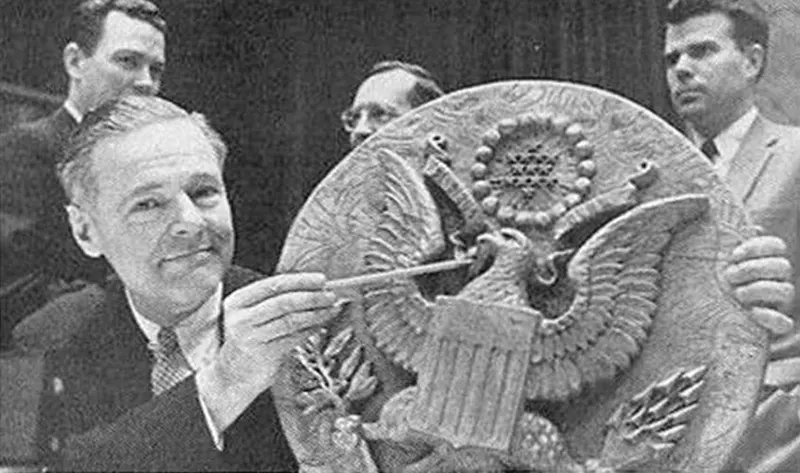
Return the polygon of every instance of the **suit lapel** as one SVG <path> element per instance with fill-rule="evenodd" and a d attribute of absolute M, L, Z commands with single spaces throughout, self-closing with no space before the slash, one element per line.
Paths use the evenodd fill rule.
<path fill-rule="evenodd" d="M 99 376 L 125 387 L 121 390 L 137 393 L 133 398 L 150 398 L 150 373 L 153 361 L 146 338 L 139 327 L 131 311 L 121 282 L 115 277 L 107 282 L 107 294 L 103 317 L 98 318 L 96 325 L 90 330 L 91 336 L 87 340 L 84 349 L 91 353 L 100 369 Z M 223 294 L 227 294 L 258 277 L 257 273 L 235 268 L 225 274 L 223 284 Z"/>
<path fill-rule="evenodd" d="M 779 137 L 771 132 L 765 120 L 760 114 L 753 123 L 744 138 L 741 147 L 732 160 L 726 180 L 736 198 L 743 203 L 747 201 L 767 164 L 772 159 L 774 148 L 778 141 Z"/>
<path fill-rule="evenodd" d="M 111 422 L 127 411 L 144 404 L 151 399 L 150 384 L 151 356 L 147 347 L 147 341 L 132 315 L 119 280 L 114 278 L 106 284 L 106 300 L 91 324 L 83 333 L 76 349 L 77 370 L 81 375 L 76 381 L 81 388 L 82 396 L 61 410 L 73 418 L 68 423 L 73 429 L 72 433 L 84 432 L 96 426 Z M 261 394 L 225 433 L 224 461 L 234 469 L 272 471 L 296 471 L 297 465 L 290 447 L 284 435 L 270 392 Z M 225 295 L 261 277 L 258 273 L 233 266 L 225 275 L 223 285 Z M 68 362 L 71 358 L 68 353 L 63 359 Z"/>
<path fill-rule="evenodd" d="M 147 340 L 135 320 L 125 297 L 123 286 L 117 277 L 107 282 L 107 298 L 104 312 L 105 316 L 99 319 L 97 324 L 91 331 L 91 347 L 86 347 L 95 361 L 95 377 L 104 381 L 108 389 L 105 395 L 113 412 L 109 413 L 112 418 L 133 407 L 142 404 L 151 398 L 150 374 L 154 360 L 149 349 Z M 225 295 L 257 278 L 259 274 L 233 267 L 225 274 L 223 282 L 223 291 Z M 222 317 L 220 317 L 220 327 L 222 330 Z"/>
<path fill-rule="evenodd" d="M 106 404 L 110 409 L 108 414 L 111 420 L 129 409 L 151 399 L 150 374 L 153 361 L 147 346 L 146 338 L 139 328 L 130 310 L 120 282 L 116 279 L 107 283 L 110 287 L 107 302 L 106 316 L 99 323 L 96 331 L 92 332 L 100 336 L 92 353 L 97 367 L 96 376 L 107 383 Z"/>

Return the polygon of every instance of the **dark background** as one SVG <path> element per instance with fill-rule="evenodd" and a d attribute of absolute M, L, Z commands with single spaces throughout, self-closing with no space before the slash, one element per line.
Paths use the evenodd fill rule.
<path fill-rule="evenodd" d="M 366 70 L 377 60 L 397 58 L 423 65 L 433 72 L 446 90 L 509 78 L 555 78 L 597 85 L 633 99 L 675 123 L 665 89 L 662 56 L 662 0 L 544 0 L 360 1 L 352 0 L 194 1 L 158 0 L 168 24 L 167 66 L 162 95 L 188 108 L 205 112 L 232 149 L 226 172 L 233 203 L 238 238 L 236 262 L 269 271 L 277 262 L 282 242 L 294 216 L 314 186 L 347 152 L 347 139 L 339 124 L 339 113 L 347 107 Z M 0 125 L 44 113 L 30 104 L 36 102 L 51 110 L 58 103 L 7 91 L 9 83 L 55 95 L 65 94 L 66 79 L 61 62 L 65 16 L 74 2 L 61 0 L 0 0 L 0 80 L 6 83 Z"/>

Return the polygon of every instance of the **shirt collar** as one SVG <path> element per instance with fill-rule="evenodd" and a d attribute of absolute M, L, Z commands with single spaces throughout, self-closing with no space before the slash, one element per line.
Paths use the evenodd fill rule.
<path fill-rule="evenodd" d="M 719 152 L 721 162 L 729 162 L 737 153 L 746 134 L 753 124 L 757 117 L 758 113 L 757 108 L 753 106 L 733 123 L 714 138 L 713 141 Z M 694 128 L 689 128 L 689 135 L 692 141 L 700 148 L 707 138 L 700 135 Z"/>
<path fill-rule="evenodd" d="M 63 107 L 76 122 L 76 123 L 80 124 L 83 118 L 83 115 L 71 101 L 68 99 L 64 102 Z"/>
<path fill-rule="evenodd" d="M 207 363 L 219 347 L 218 321 L 222 305 L 222 284 L 220 284 L 210 298 L 195 312 L 174 326 L 180 347 L 191 367 L 196 370 Z M 134 305 L 129 291 L 125 289 L 126 298 L 134 318 L 147 339 L 151 348 L 157 345 L 157 336 L 161 326 L 142 316 Z"/>

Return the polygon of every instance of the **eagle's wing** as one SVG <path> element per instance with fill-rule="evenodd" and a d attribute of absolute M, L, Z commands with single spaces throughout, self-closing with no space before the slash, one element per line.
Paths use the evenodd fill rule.
<path fill-rule="evenodd" d="M 378 158 L 381 175 L 378 179 L 377 201 L 380 206 L 375 235 L 369 240 L 365 260 L 370 271 L 379 272 L 416 266 L 441 253 L 444 249 L 445 243 L 438 210 L 422 178 L 402 157 L 391 151 L 384 149 Z M 432 315 L 431 307 L 421 294 L 414 281 L 408 279 L 395 281 L 379 287 L 371 287 L 365 294 L 365 311 L 367 326 L 376 340 L 377 346 L 387 355 L 407 369 L 417 371 L 426 328 Z"/>
<path fill-rule="evenodd" d="M 563 400 L 581 391 L 583 386 L 611 378 L 627 367 L 640 352 L 656 309 L 656 300 L 660 292 L 660 266 L 662 254 L 678 227 L 708 211 L 708 198 L 702 195 L 691 194 L 652 201 L 641 205 L 614 219 L 591 236 L 568 264 L 568 275 L 575 288 L 575 297 L 569 309 L 557 318 L 544 320 L 534 336 L 531 354 L 531 364 L 526 381 L 526 391 L 528 399 Z"/>

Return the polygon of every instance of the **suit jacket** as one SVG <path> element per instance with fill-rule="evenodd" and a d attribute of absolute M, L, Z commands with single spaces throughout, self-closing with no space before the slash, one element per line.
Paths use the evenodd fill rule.
<path fill-rule="evenodd" d="M 49 304 L 32 317 L 35 322 L 66 316 L 78 317 L 82 322 L 70 324 L 71 333 L 62 333 L 58 343 L 46 336 L 45 370 L 48 382 L 41 408 L 39 442 L 49 465 L 69 470 L 186 471 L 211 470 L 296 471 L 296 462 L 284 435 L 269 391 L 261 394 L 224 434 L 224 450 L 220 453 L 215 447 L 200 405 L 193 376 L 158 397 L 151 396 L 150 375 L 153 362 L 146 339 L 133 318 L 120 282 L 116 279 L 108 282 L 102 290 L 94 287 L 69 296 L 69 304 Z M 258 273 L 233 267 L 226 275 L 223 285 L 225 295 L 258 278 Z M 18 328 L 34 332 L 49 328 L 27 321 Z M 29 337 L 28 349 L 37 347 Z"/>
<path fill-rule="evenodd" d="M 55 166 L 65 143 L 78 124 L 62 106 L 52 114 L 40 120 L 15 126 L 0 136 L 0 212 L 4 235 L 13 226 L 15 231 L 0 241 L 0 285 L 3 295 L 0 299 L 2 318 L 2 342 L 6 341 L 12 327 L 21 318 L 37 309 L 47 298 L 46 285 L 57 280 L 71 281 L 77 279 L 101 281 L 109 271 L 105 261 L 90 259 L 84 255 L 72 238 L 64 208 L 66 200 L 55 173 Z"/>
<path fill-rule="evenodd" d="M 741 443 L 738 447 L 732 462 L 725 471 L 738 472 L 749 471 L 769 472 L 800 471 L 800 440 L 796 437 L 800 429 L 800 388 L 797 384 L 798 373 L 794 372 L 800 351 L 800 127 L 786 126 L 774 123 L 759 115 L 746 134 L 739 151 L 733 158 L 729 171 L 724 177 L 735 196 L 742 201 L 753 222 L 764 228 L 767 234 L 780 236 L 788 246 L 787 253 L 793 265 L 796 296 L 789 314 L 795 321 L 795 332 L 773 344 L 773 361 L 767 369 L 765 393 L 767 397 L 759 406 Z"/>
<path fill-rule="evenodd" d="M 725 179 L 736 197 L 743 203 L 753 222 L 766 230 L 766 234 L 775 235 L 783 239 L 788 247 L 788 254 L 794 269 L 794 283 L 796 288 L 800 289 L 800 127 L 787 126 L 774 123 L 759 115 L 747 133 L 738 152 L 734 157 Z M 795 334 L 791 335 L 796 340 L 800 331 L 800 290 L 797 290 L 792 308 L 787 313 L 795 320 Z M 790 351 L 795 356 L 800 356 L 800 343 L 793 343 Z"/>

